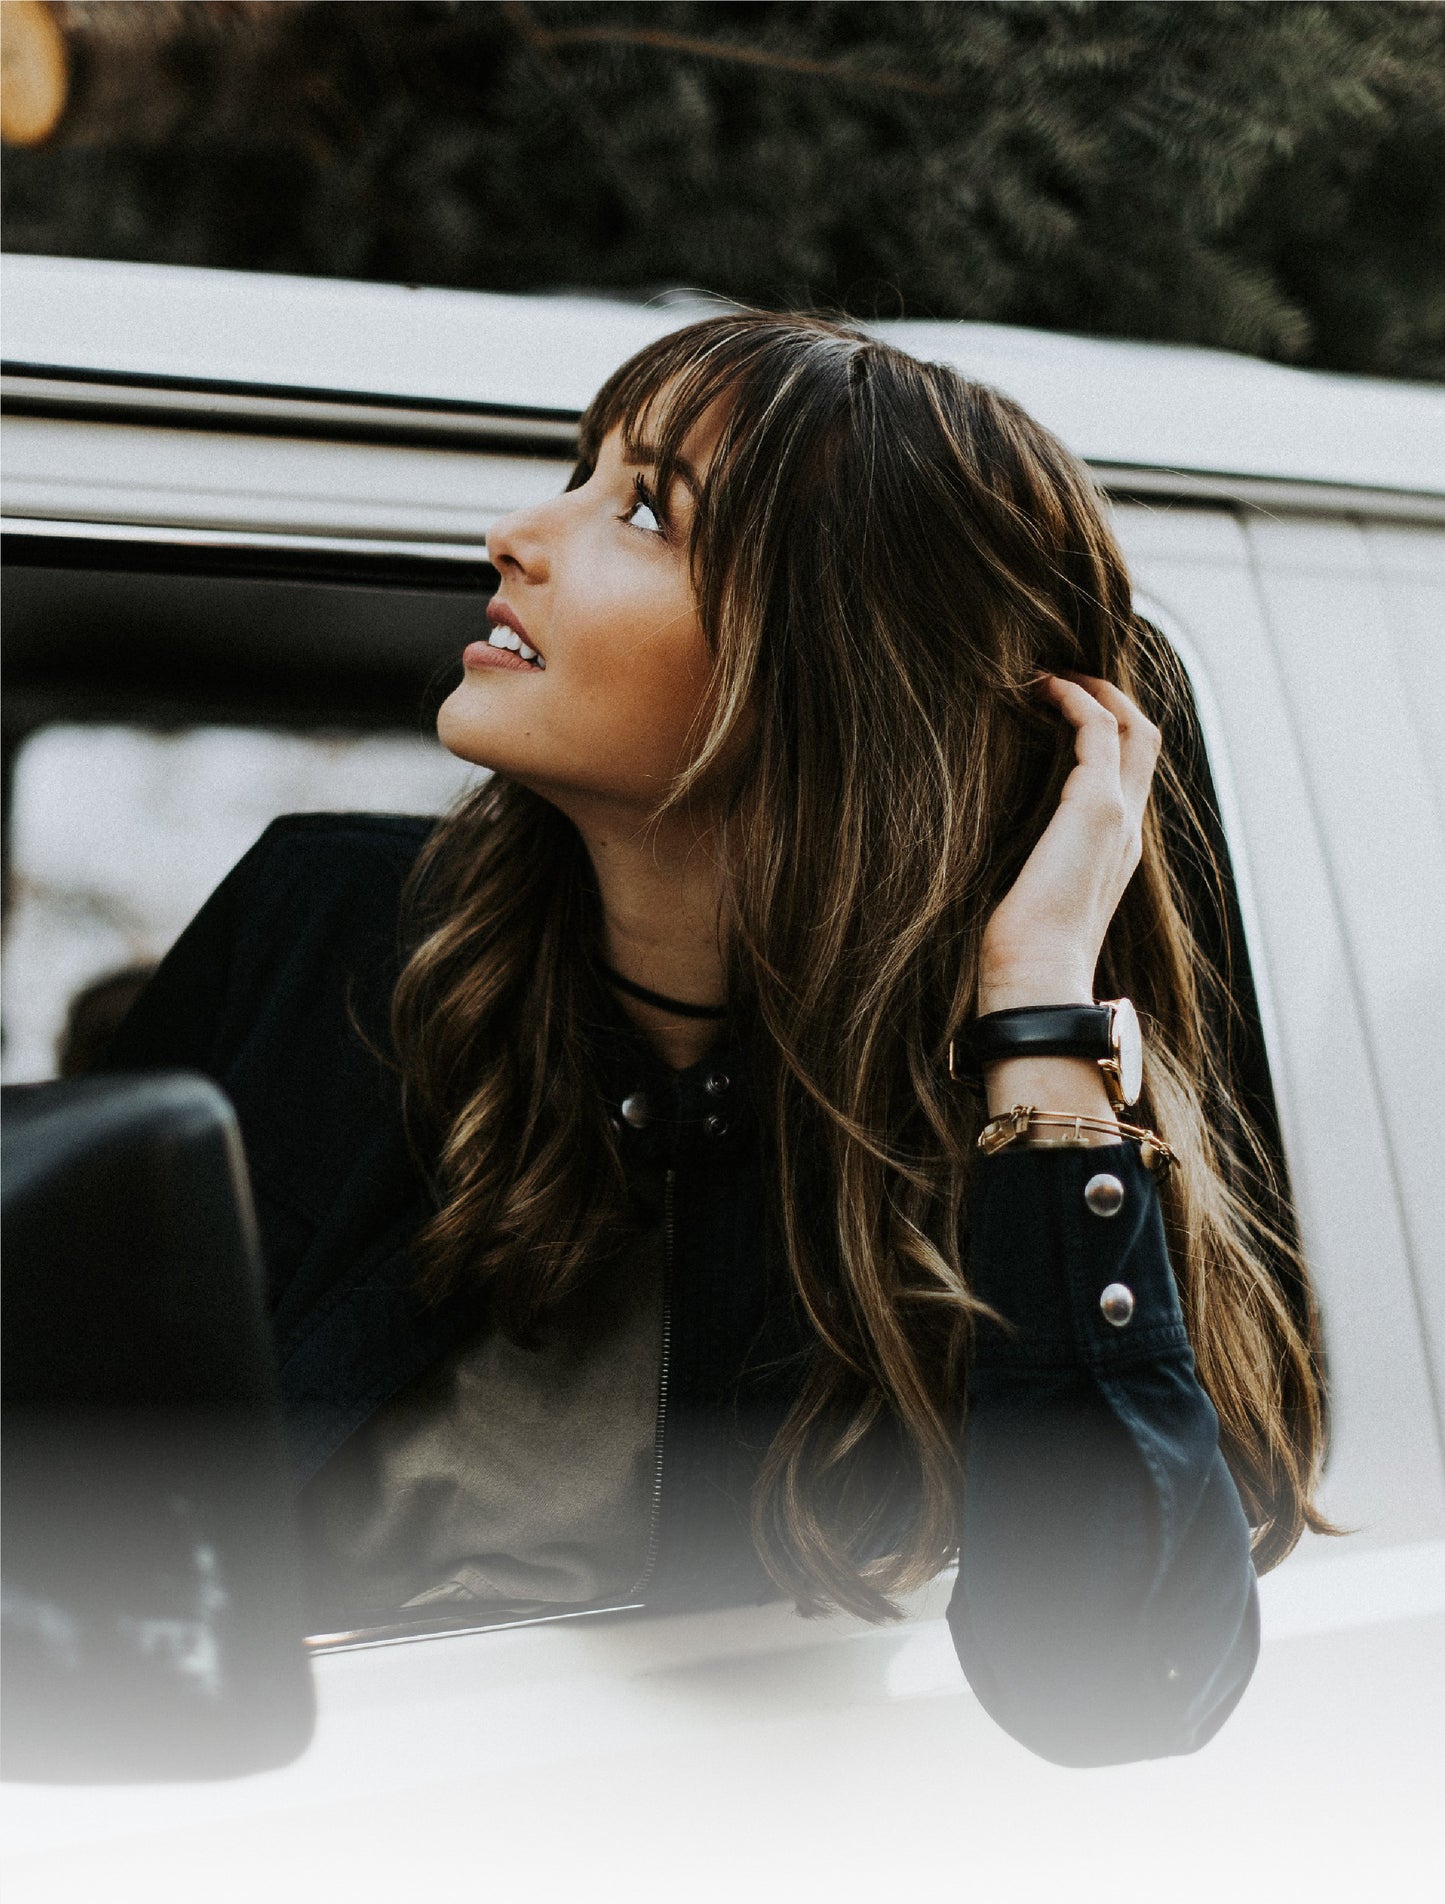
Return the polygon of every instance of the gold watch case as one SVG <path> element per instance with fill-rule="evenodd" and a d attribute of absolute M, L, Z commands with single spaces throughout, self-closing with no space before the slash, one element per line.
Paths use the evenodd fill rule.
<path fill-rule="evenodd" d="M 1142 1034 L 1135 1008 L 1130 998 L 1120 998 L 1112 1001 L 1098 1001 L 1110 1010 L 1109 1031 L 1111 1056 L 1098 1060 L 1114 1110 L 1127 1109 L 1138 1101 L 1142 1088 L 1143 1058 Z"/>

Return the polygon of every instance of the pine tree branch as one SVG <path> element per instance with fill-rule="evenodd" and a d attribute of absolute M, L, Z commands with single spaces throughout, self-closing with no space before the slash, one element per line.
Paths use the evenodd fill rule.
<path fill-rule="evenodd" d="M 869 89 L 891 90 L 929 97 L 946 97 L 949 89 L 942 84 L 902 74 L 863 72 L 851 65 L 767 51 L 661 29 L 584 27 L 548 28 L 541 26 L 524 5 L 513 3 L 503 7 L 508 14 L 527 13 L 529 20 L 528 36 L 533 45 L 553 47 L 575 44 L 627 45 L 677 52 L 701 58 L 832 79 Z"/>
<path fill-rule="evenodd" d="M 553 36 L 535 18 L 525 0 L 503 0 L 498 10 L 533 55 L 534 62 L 596 155 L 620 200 L 635 217 L 645 221 L 652 209 L 635 187 L 626 151 L 591 106 L 582 89 L 551 49 Z"/>

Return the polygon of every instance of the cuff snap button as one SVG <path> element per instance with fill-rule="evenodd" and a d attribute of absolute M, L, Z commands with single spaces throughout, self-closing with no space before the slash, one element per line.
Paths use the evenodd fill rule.
<path fill-rule="evenodd" d="M 1099 1306 L 1105 1320 L 1114 1327 L 1123 1329 L 1131 1321 L 1135 1307 L 1135 1299 L 1130 1287 L 1115 1281 L 1104 1288 L 1099 1299 Z"/>
<path fill-rule="evenodd" d="M 1117 1214 L 1124 1201 L 1124 1185 L 1118 1177 L 1110 1173 L 1098 1173 L 1089 1179 L 1084 1188 L 1084 1199 L 1091 1212 L 1100 1217 L 1111 1217 Z"/>

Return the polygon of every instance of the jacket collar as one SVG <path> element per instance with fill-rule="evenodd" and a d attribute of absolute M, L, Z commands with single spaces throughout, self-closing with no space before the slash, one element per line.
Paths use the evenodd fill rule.
<path fill-rule="evenodd" d="M 598 1081 L 624 1158 L 671 1164 L 683 1160 L 732 1157 L 754 1136 L 757 1124 L 746 1028 L 729 1020 L 720 1025 L 716 1040 L 700 1060 L 681 1071 L 670 1067 L 615 1001 L 608 997 L 606 1017 L 591 1027 Z"/>

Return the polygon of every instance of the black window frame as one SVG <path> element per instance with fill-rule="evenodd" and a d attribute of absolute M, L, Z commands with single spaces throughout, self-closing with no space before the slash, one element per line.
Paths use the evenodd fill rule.
<path fill-rule="evenodd" d="M 93 578 L 192 577 L 202 594 L 240 581 L 310 589 L 384 591 L 402 597 L 464 598 L 479 614 L 499 579 L 478 548 L 474 561 L 449 551 L 351 548 L 341 539 L 124 529 L 77 523 L 30 530 L 15 524 L 0 540 L 4 578 L 41 574 Z M 7 838 L 11 769 L 15 755 L 31 734 L 58 720 L 123 721 L 162 728 L 236 723 L 315 732 L 429 732 L 451 679 L 437 672 L 379 671 L 373 692 L 344 707 L 295 676 L 278 680 L 273 696 L 208 683 L 204 672 L 179 686 L 132 664 L 108 684 L 38 669 L 7 685 L 4 737 Z M 1298 1245 L 1299 1226 L 1243 913 L 1210 753 L 1188 664 L 1161 613 L 1158 621 L 1190 683 L 1190 716 L 1185 734 L 1171 737 L 1214 855 L 1225 873 L 1223 899 L 1197 882 L 1189 887 L 1194 926 L 1207 961 L 1236 1000 L 1240 1019 L 1232 1042 L 1239 1097 L 1264 1142 L 1281 1193 L 1253 1184 L 1277 1230 Z M 634 1617 L 648 1610 L 633 1602 L 605 1603 L 542 1613 L 497 1607 L 482 1619 L 460 1618 L 455 1610 L 306 1637 L 312 1652 L 343 1650 L 587 1618 Z M 1271 1264 L 1295 1319 L 1312 1338 L 1322 1374 L 1325 1362 L 1306 1293 L 1287 1263 Z"/>

